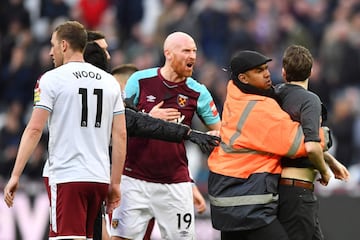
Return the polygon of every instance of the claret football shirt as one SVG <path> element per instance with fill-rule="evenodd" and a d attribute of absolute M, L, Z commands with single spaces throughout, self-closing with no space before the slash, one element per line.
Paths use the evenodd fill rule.
<path fill-rule="evenodd" d="M 135 72 L 129 79 L 125 87 L 125 93 L 128 98 L 135 96 L 134 103 L 140 111 L 148 112 L 157 104 L 164 100 L 163 108 L 176 108 L 181 112 L 181 116 L 177 121 L 190 126 L 194 115 L 197 114 L 204 124 L 209 125 L 219 122 L 220 118 L 212 97 L 207 88 L 190 77 L 183 82 L 179 83 L 174 83 L 166 80 L 160 73 L 160 68 L 152 68 Z M 151 182 L 162 183 L 175 183 L 191 181 L 188 169 L 188 161 L 186 155 L 184 143 L 172 143 L 164 141 L 137 137 L 129 137 L 128 142 L 127 157 L 125 165 L 124 174 L 131 177 Z"/>

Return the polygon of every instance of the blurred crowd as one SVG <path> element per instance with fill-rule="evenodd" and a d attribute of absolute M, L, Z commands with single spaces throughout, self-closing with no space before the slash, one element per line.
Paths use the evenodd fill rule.
<path fill-rule="evenodd" d="M 226 85 L 230 75 L 227 70 L 231 56 L 238 50 L 256 50 L 274 59 L 269 65 L 274 84 L 281 82 L 281 59 L 284 49 L 290 44 L 300 44 L 310 49 L 315 60 L 309 88 L 320 96 L 328 111 L 328 118 L 326 123 L 332 130 L 334 142 L 332 150 L 337 159 L 351 169 L 352 174 L 351 187 L 360 188 L 360 86 L 360 0 L 161 0 L 1 0 L 0 5 L 0 178 L 7 179 L 13 165 L 21 135 L 31 111 L 34 86 L 40 75 L 54 66 L 49 55 L 52 28 L 67 19 L 77 20 L 84 24 L 88 29 L 101 31 L 106 37 L 109 47 L 112 67 L 125 63 L 133 63 L 140 69 L 163 65 L 162 45 L 167 35 L 175 31 L 184 31 L 193 36 L 198 46 L 198 54 L 195 69 L 194 78 L 208 87 L 214 98 L 221 113 L 226 90 Z M 40 180 L 43 163 L 46 156 L 47 133 L 42 140 L 25 169 L 25 176 L 34 180 Z M 201 156 L 196 178 L 203 180 L 206 186 L 206 156 Z"/>

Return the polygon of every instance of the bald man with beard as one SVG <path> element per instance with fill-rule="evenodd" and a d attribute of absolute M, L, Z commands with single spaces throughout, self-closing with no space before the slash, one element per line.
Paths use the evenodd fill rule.
<path fill-rule="evenodd" d="M 113 240 L 126 239 L 143 239 L 149 220 L 154 217 L 158 224 L 162 239 L 195 239 L 193 192 L 192 194 L 192 180 L 190 176 L 184 142 L 178 143 L 172 143 L 158 140 L 130 137 L 128 141 L 128 153 L 121 183 L 122 199 L 120 205 L 113 213 L 112 219 L 111 234 Z M 164 120 L 182 123 L 190 126 L 195 113 L 208 128 L 216 133 L 220 127 L 220 118 L 212 97 L 206 87 L 191 77 L 195 66 L 197 48 L 195 42 L 191 36 L 182 32 L 176 32 L 169 35 L 164 42 L 164 48 L 165 64 L 161 67 L 157 67 L 138 71 L 131 75 L 125 87 L 125 96 L 133 98 L 133 104 L 140 110 Z"/>

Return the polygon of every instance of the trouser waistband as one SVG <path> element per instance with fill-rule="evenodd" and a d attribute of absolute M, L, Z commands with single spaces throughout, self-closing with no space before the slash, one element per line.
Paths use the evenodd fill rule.
<path fill-rule="evenodd" d="M 314 184 L 311 182 L 302 180 L 286 178 L 281 178 L 279 182 L 279 184 L 288 186 L 292 186 L 299 187 L 311 190 L 312 191 L 314 191 Z"/>

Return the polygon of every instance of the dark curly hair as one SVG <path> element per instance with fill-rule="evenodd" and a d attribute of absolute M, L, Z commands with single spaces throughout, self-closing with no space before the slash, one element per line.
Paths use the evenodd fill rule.
<path fill-rule="evenodd" d="M 88 42 L 85 48 L 84 53 L 84 60 L 87 62 L 108 72 L 109 70 L 109 64 L 105 51 L 95 42 Z"/>

